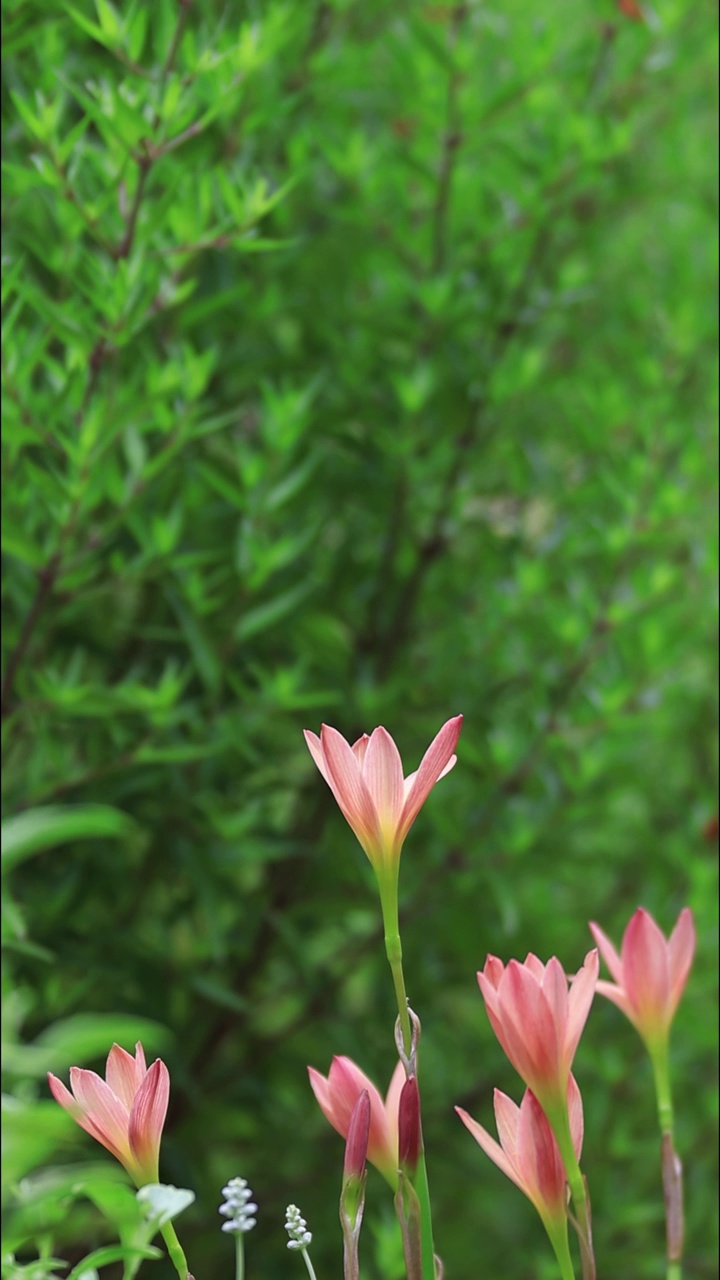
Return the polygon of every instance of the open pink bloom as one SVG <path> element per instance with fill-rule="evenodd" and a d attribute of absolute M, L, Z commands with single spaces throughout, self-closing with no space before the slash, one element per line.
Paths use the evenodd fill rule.
<path fill-rule="evenodd" d="M 600 927 L 593 922 L 589 926 L 615 983 L 600 981 L 597 985 L 598 992 L 614 1002 L 625 1013 L 648 1045 L 666 1041 L 670 1026 L 688 978 L 695 950 L 696 936 L 692 912 L 689 907 L 682 910 L 668 940 L 650 914 L 640 907 L 632 916 L 624 933 L 620 955 Z"/>
<path fill-rule="evenodd" d="M 547 1227 L 565 1220 L 567 1197 L 565 1168 L 556 1140 L 539 1102 L 528 1088 L 519 1107 L 506 1095 L 497 1088 L 494 1092 L 494 1106 L 499 1143 L 463 1109 L 456 1107 L 456 1112 L 485 1152 L 531 1201 Z M 579 1089 L 571 1073 L 568 1080 L 567 1101 L 571 1135 L 576 1157 L 580 1158 L 583 1136 L 583 1111 Z"/>
<path fill-rule="evenodd" d="M 348 1057 L 336 1055 L 333 1059 L 327 1079 L 312 1067 L 308 1067 L 311 1086 L 322 1111 L 330 1123 L 343 1138 L 347 1139 L 354 1108 L 363 1091 L 367 1091 L 370 1102 L 370 1125 L 367 1149 L 367 1158 L 396 1190 L 398 1181 L 398 1113 L 400 1096 L 405 1080 L 405 1070 L 400 1062 L 395 1069 L 385 1101 L 375 1086 L 360 1068 Z"/>
<path fill-rule="evenodd" d="M 512 959 L 506 967 L 497 957 L 488 956 L 483 971 L 477 975 L 490 1022 L 507 1057 L 546 1110 L 564 1105 L 572 1063 L 593 999 L 599 968 L 598 952 L 594 949 L 586 957 L 583 965 L 568 989 L 568 979 L 560 962 L 554 956 L 545 966 L 534 954 L 529 954 L 523 964 Z"/>
<path fill-rule="evenodd" d="M 159 1058 L 147 1069 L 142 1045 L 138 1041 L 134 1057 L 116 1044 L 112 1046 L 107 1061 L 105 1081 L 93 1071 L 74 1067 L 69 1070 L 72 1094 L 57 1077 L 48 1072 L 49 1087 L 54 1097 L 80 1126 L 111 1152 L 125 1168 L 137 1186 L 158 1181 L 159 1150 L 169 1097 L 169 1072 Z"/>
<path fill-rule="evenodd" d="M 436 782 L 452 768 L 456 759 L 454 753 L 462 723 L 462 716 L 455 716 L 443 726 L 426 752 L 416 773 L 404 778 L 401 758 L 394 740 L 383 727 L 377 727 L 369 737 L 366 733 L 351 746 L 336 729 L 323 724 L 320 737 L 306 729 L 305 738 L 316 765 L 330 787 L 343 814 L 377 871 L 397 861 L 405 839 L 416 817 Z"/>

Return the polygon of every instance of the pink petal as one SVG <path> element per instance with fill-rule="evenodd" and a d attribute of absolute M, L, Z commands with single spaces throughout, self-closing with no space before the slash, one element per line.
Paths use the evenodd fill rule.
<path fill-rule="evenodd" d="M 404 800 L 406 800 L 414 786 L 418 771 L 414 771 L 404 779 Z M 457 762 L 457 756 L 453 754 L 439 776 L 437 782 L 451 772 Z"/>
<path fill-rule="evenodd" d="M 630 1021 L 637 1026 L 637 1021 L 635 1012 L 623 988 L 603 980 L 599 980 L 596 985 L 596 992 L 616 1004 Z"/>
<path fill-rule="evenodd" d="M 694 955 L 696 943 L 696 934 L 692 911 L 686 907 L 681 912 L 669 939 L 668 950 L 671 991 L 669 1014 L 673 1016 L 686 985 Z"/>
<path fill-rule="evenodd" d="M 528 1196 L 541 1212 L 546 1209 L 552 1214 L 564 1213 L 566 1175 L 555 1138 L 538 1100 L 531 1091 L 527 1090 L 521 1103 L 518 1130 L 518 1166 Z"/>
<path fill-rule="evenodd" d="M 427 797 L 449 763 L 458 740 L 462 724 L 463 716 L 457 716 L 448 721 L 441 729 L 424 755 L 402 809 L 397 834 L 397 842 L 401 845 Z"/>
<path fill-rule="evenodd" d="M 125 1108 L 129 1116 L 136 1093 L 145 1074 L 144 1054 L 140 1062 L 115 1043 L 108 1054 L 106 1069 L 106 1081 L 112 1091 Z"/>
<path fill-rule="evenodd" d="M 568 979 L 562 966 L 556 957 L 552 957 L 546 967 L 541 983 L 542 988 L 553 1014 L 555 1025 L 557 1029 L 558 1039 L 561 1043 L 565 1040 L 565 1032 L 567 1025 L 569 1008 L 568 991 Z"/>
<path fill-rule="evenodd" d="M 619 985 L 623 986 L 623 971 L 622 962 L 618 953 L 611 941 L 600 927 L 592 921 L 589 926 L 601 955 L 612 977 Z"/>
<path fill-rule="evenodd" d="M 382 846 L 381 833 L 374 804 L 356 758 L 350 746 L 339 732 L 329 726 L 323 725 L 321 741 L 329 781 L 341 811 L 352 828 L 368 856 Z"/>
<path fill-rule="evenodd" d="M 509 1160 L 517 1169 L 517 1134 L 520 1115 L 520 1108 L 505 1093 L 496 1088 L 493 1093 L 493 1100 L 496 1123 L 500 1143 Z"/>
<path fill-rule="evenodd" d="M 398 1121 L 400 1096 L 406 1080 L 406 1075 L 403 1065 L 400 1061 L 396 1064 L 386 1096 L 384 1107 L 388 1128 L 394 1147 L 397 1147 L 398 1137 Z"/>
<path fill-rule="evenodd" d="M 594 998 L 599 970 L 599 959 L 597 949 L 592 949 L 586 956 L 582 967 L 572 980 L 568 998 L 568 1017 L 565 1035 L 565 1050 L 567 1067 L 571 1065 Z"/>
<path fill-rule="evenodd" d="M 581 1093 L 573 1075 L 571 1073 L 568 1083 L 568 1103 L 569 1125 L 573 1146 L 576 1156 L 579 1162 L 582 1151 L 584 1132 L 584 1118 Z"/>
<path fill-rule="evenodd" d="M 72 1066 L 69 1073 L 72 1091 L 83 1112 L 83 1118 L 77 1122 L 125 1165 L 133 1162 L 128 1137 L 128 1113 L 107 1084 L 94 1072 Z"/>
<path fill-rule="evenodd" d="M 562 1079 L 561 1046 L 554 1014 L 546 995 L 534 976 L 517 961 L 510 961 L 499 987 L 500 1011 L 508 1056 L 525 1083 L 541 1096 L 550 1089 L 565 1084 Z"/>
<path fill-rule="evenodd" d="M 514 1167 L 497 1141 L 478 1123 L 465 1111 L 456 1106 L 455 1111 L 478 1143 L 485 1152 L 509 1179 L 515 1183 L 524 1192 L 524 1188 Z"/>
<path fill-rule="evenodd" d="M 645 1025 L 662 1023 L 666 1018 L 670 996 L 670 982 L 668 958 L 668 945 L 662 932 L 648 912 L 640 907 L 632 917 L 625 931 L 622 946 L 624 988 L 638 1020 Z"/>
<path fill-rule="evenodd" d="M 321 1109 L 330 1123 L 343 1138 L 347 1138 L 349 1124 L 355 1104 L 362 1091 L 366 1090 L 370 1098 L 371 1114 L 370 1132 L 368 1146 L 368 1160 L 376 1166 L 390 1182 L 396 1179 L 397 1161 L 397 1110 L 391 1127 L 381 1095 L 368 1077 L 347 1057 L 340 1056 L 333 1059 L 327 1081 L 314 1068 L 308 1068 L 310 1082 Z"/>
<path fill-rule="evenodd" d="M 545 974 L 546 967 L 534 953 L 528 953 L 524 962 L 524 966 L 535 976 L 540 984 L 542 984 Z"/>
<path fill-rule="evenodd" d="M 482 972 L 484 979 L 496 990 L 498 986 L 505 970 L 505 966 L 499 958 L 493 955 L 488 955 Z M 478 974 L 478 981 L 481 975 Z"/>
<path fill-rule="evenodd" d="M 47 1077 L 50 1090 L 54 1098 L 72 1117 L 79 1124 L 83 1124 L 84 1118 L 81 1107 L 62 1081 L 51 1073 L 47 1072 Z"/>
<path fill-rule="evenodd" d="M 316 765 L 321 774 L 335 795 L 335 785 L 328 771 L 322 744 L 320 739 L 314 732 L 307 730 L 303 730 L 304 738 Z"/>
<path fill-rule="evenodd" d="M 368 734 L 363 734 L 352 746 L 352 750 L 362 770 L 363 764 L 370 739 Z"/>
<path fill-rule="evenodd" d="M 158 1058 L 148 1070 L 138 1091 L 129 1117 L 129 1136 L 130 1146 L 139 1166 L 142 1176 L 148 1180 L 156 1180 L 161 1137 L 168 1106 L 170 1085 L 169 1073 L 165 1064 Z"/>
<path fill-rule="evenodd" d="M 373 731 L 368 744 L 362 767 L 362 775 L 371 796 L 385 840 L 389 846 L 393 843 L 399 817 L 403 804 L 403 775 L 401 758 L 394 740 L 382 726 Z"/>
<path fill-rule="evenodd" d="M 505 1036 L 502 1017 L 500 1011 L 500 1005 L 497 991 L 491 980 L 487 977 L 488 963 L 486 961 L 485 972 L 477 972 L 477 978 L 481 993 L 484 999 L 486 1012 L 492 1028 L 503 1050 L 509 1058 L 510 1056 Z"/>
<path fill-rule="evenodd" d="M 339 1133 L 340 1131 L 334 1119 L 334 1110 L 328 1080 L 322 1074 L 312 1067 L 307 1068 L 311 1086 L 317 1101 L 326 1119 Z"/>

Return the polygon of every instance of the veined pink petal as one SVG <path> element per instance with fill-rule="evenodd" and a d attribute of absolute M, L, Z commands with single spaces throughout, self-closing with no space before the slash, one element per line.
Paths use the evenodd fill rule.
<path fill-rule="evenodd" d="M 562 1043 L 553 1010 L 544 991 L 533 974 L 517 961 L 511 961 L 505 971 L 498 990 L 501 1017 L 508 1055 L 526 1084 L 541 1096 L 556 1083 L 564 1089 L 565 1083 L 561 1076 Z"/>
<path fill-rule="evenodd" d="M 483 976 L 488 984 L 493 988 L 497 989 L 501 979 L 505 970 L 505 966 L 499 958 L 493 955 L 488 955 L 482 972 Z M 480 976 L 478 973 L 478 980 Z"/>
<path fill-rule="evenodd" d="M 566 1030 L 566 1052 L 568 1065 L 571 1065 L 594 998 L 599 968 L 599 960 L 597 949 L 592 949 L 586 956 L 582 967 L 572 980 L 568 998 L 568 1016 Z"/>
<path fill-rule="evenodd" d="M 596 984 L 596 992 L 613 1002 L 639 1030 L 634 1010 L 623 988 L 613 983 L 603 980 L 599 980 Z"/>
<path fill-rule="evenodd" d="M 362 770 L 362 768 L 370 739 L 369 735 L 365 733 L 352 745 L 352 750 Z"/>
<path fill-rule="evenodd" d="M 414 771 L 405 778 L 403 787 L 404 795 L 404 800 L 406 800 L 411 791 L 414 786 L 418 771 Z M 444 768 L 438 777 L 437 782 L 444 777 L 452 770 L 457 762 L 457 755 L 453 754 Z"/>
<path fill-rule="evenodd" d="M 632 917 L 625 931 L 622 944 L 623 986 L 639 1021 L 647 1025 L 663 1023 L 670 995 L 670 982 L 667 945 L 664 935 L 647 911 L 641 908 Z"/>
<path fill-rule="evenodd" d="M 538 1100 L 531 1091 L 527 1090 L 521 1103 L 517 1137 L 518 1157 L 518 1167 L 526 1193 L 542 1216 L 548 1214 L 553 1217 L 564 1216 L 566 1175 L 561 1157 L 552 1131 Z"/>
<path fill-rule="evenodd" d="M 396 840 L 401 845 L 428 795 L 448 764 L 454 752 L 460 733 L 463 717 L 457 716 L 447 722 L 438 733 L 424 755 L 411 787 L 405 798 L 398 826 Z"/>
<path fill-rule="evenodd" d="M 668 955 L 671 989 L 669 1005 L 669 1019 L 673 1017 L 685 987 L 693 961 L 696 943 L 696 934 L 692 911 L 686 907 L 681 911 L 668 943 Z"/>
<path fill-rule="evenodd" d="M 546 967 L 534 953 L 528 953 L 523 964 L 537 979 L 541 984 L 544 978 Z"/>
<path fill-rule="evenodd" d="M 568 1084 L 568 1107 L 570 1132 L 576 1157 L 579 1161 L 581 1156 L 584 1136 L 584 1120 L 581 1093 L 573 1075 L 570 1074 Z"/>
<path fill-rule="evenodd" d="M 106 1066 L 106 1081 L 112 1091 L 123 1105 L 129 1115 L 137 1091 L 146 1073 L 145 1059 L 140 1045 L 141 1058 L 137 1059 L 138 1046 L 134 1057 L 115 1043 L 109 1053 Z"/>
<path fill-rule="evenodd" d="M 403 776 L 401 759 L 395 742 L 383 727 L 377 727 L 369 739 L 362 766 L 362 775 L 372 799 L 386 846 L 392 846 L 403 801 Z"/>
<path fill-rule="evenodd" d="M 551 957 L 546 966 L 541 981 L 541 986 L 551 1009 L 559 1040 L 564 1042 L 568 1019 L 568 979 L 562 966 L 556 957 Z"/>
<path fill-rule="evenodd" d="M 147 1072 L 137 1093 L 130 1113 L 128 1130 L 130 1147 L 144 1178 L 157 1181 L 160 1143 L 169 1100 L 170 1081 L 167 1066 L 158 1058 Z"/>
<path fill-rule="evenodd" d="M 320 738 L 313 732 L 309 730 L 304 730 L 303 732 L 306 743 L 316 765 L 321 774 L 337 798 L 334 781 L 328 771 L 323 748 Z"/>
<path fill-rule="evenodd" d="M 338 731 L 323 724 L 321 740 L 325 763 L 335 797 L 344 815 L 369 857 L 382 846 L 381 832 L 374 803 L 364 779 L 357 759 L 348 743 Z"/>
<path fill-rule="evenodd" d="M 495 1139 L 462 1108 L 455 1107 L 455 1111 L 467 1128 L 484 1151 L 503 1173 L 522 1190 L 524 1190 L 515 1166 Z"/>
<path fill-rule="evenodd" d="M 493 1093 L 493 1101 L 496 1124 L 501 1146 L 515 1168 L 517 1168 L 517 1140 L 520 1109 L 505 1093 L 496 1088 Z"/>
<path fill-rule="evenodd" d="M 618 953 L 611 941 L 600 927 L 592 921 L 589 926 L 600 952 L 611 975 L 616 982 L 622 985 L 623 979 L 622 962 Z"/>
<path fill-rule="evenodd" d="M 82 1111 L 82 1118 L 76 1117 L 83 1128 L 93 1136 L 124 1164 L 133 1163 L 128 1137 L 128 1114 L 121 1103 L 104 1080 L 90 1070 L 72 1067 L 70 1071 L 71 1089 Z"/>

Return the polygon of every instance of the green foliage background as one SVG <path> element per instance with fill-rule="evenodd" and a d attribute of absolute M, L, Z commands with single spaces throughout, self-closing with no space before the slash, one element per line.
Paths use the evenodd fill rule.
<path fill-rule="evenodd" d="M 174 1082 L 161 1173 L 198 1194 L 180 1232 L 198 1280 L 231 1274 L 231 1252 L 216 1215 L 222 1183 L 241 1172 L 261 1205 L 248 1273 L 271 1280 L 303 1270 L 285 1251 L 284 1205 L 298 1201 L 313 1230 L 317 1275 L 338 1276 L 340 1143 L 313 1103 L 304 1069 L 347 1052 L 384 1086 L 393 1068 L 393 1002 L 370 868 L 306 753 L 301 730 L 328 721 L 351 737 L 385 723 L 412 769 L 444 719 L 465 713 L 458 766 L 430 798 L 402 854 L 402 924 L 411 1002 L 422 1018 L 425 1132 L 438 1235 L 448 1280 L 554 1275 L 539 1220 L 454 1119 L 457 1102 L 490 1126 L 492 1087 L 521 1092 L 489 1028 L 473 976 L 487 955 L 557 954 L 571 971 L 589 948 L 588 918 L 618 937 L 639 902 L 668 930 L 685 902 L 697 913 L 699 952 L 672 1041 L 680 1146 L 687 1174 L 687 1278 L 716 1276 L 716 853 L 710 821 L 715 808 L 716 605 L 715 16 L 709 5 L 660 0 L 639 21 L 609 0 L 446 4 L 352 0 L 123 4 L 4 2 L 4 813 L 11 818 L 5 903 L 6 1247 L 30 1260 L 34 1243 L 70 1262 L 112 1237 L 87 1196 L 89 1159 L 112 1177 L 111 1163 L 48 1098 L 43 1072 L 100 1063 L 113 1038 L 163 1054 Z M 614 1008 L 597 1001 L 577 1057 L 600 1275 L 638 1280 L 662 1274 L 663 1228 L 651 1079 L 640 1041 Z M 391 1204 L 371 1171 L 363 1260 L 368 1280 L 399 1276 Z"/>

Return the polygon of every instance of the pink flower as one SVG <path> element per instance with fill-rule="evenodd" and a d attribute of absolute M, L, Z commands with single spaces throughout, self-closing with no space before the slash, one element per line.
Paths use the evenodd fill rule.
<path fill-rule="evenodd" d="M 393 1189 L 397 1189 L 398 1151 L 398 1112 L 400 1095 L 405 1079 L 405 1070 L 400 1062 L 395 1069 L 385 1101 L 375 1086 L 360 1068 L 348 1057 L 337 1056 L 333 1058 L 327 1079 L 312 1067 L 308 1067 L 311 1086 L 322 1111 L 330 1123 L 343 1138 L 347 1139 L 354 1108 L 363 1090 L 368 1093 L 370 1104 L 370 1124 L 367 1148 L 367 1158 L 389 1182 Z"/>
<path fill-rule="evenodd" d="M 138 1041 L 134 1057 L 116 1044 L 112 1046 L 107 1061 L 105 1080 L 92 1071 L 75 1067 L 70 1068 L 71 1093 L 57 1077 L 48 1072 L 49 1087 L 54 1097 L 79 1125 L 112 1153 L 125 1168 L 137 1186 L 158 1181 L 159 1148 L 169 1097 L 169 1072 L 159 1058 L 147 1069 L 142 1045 Z"/>
<path fill-rule="evenodd" d="M 461 729 L 462 715 L 447 721 L 428 748 L 417 771 L 404 779 L 402 761 L 394 740 L 383 727 L 376 728 L 369 737 L 366 733 L 351 746 L 336 729 L 323 724 L 320 737 L 306 729 L 305 738 L 316 765 L 330 787 L 341 810 L 368 857 L 378 871 L 397 864 L 404 841 L 416 817 L 436 782 L 452 768 L 456 759 L 454 752 Z"/>
<path fill-rule="evenodd" d="M 613 1001 L 626 1015 L 649 1046 L 666 1042 L 670 1026 L 688 978 L 695 950 L 696 936 L 692 912 L 688 907 L 681 911 L 670 938 L 666 938 L 650 914 L 640 907 L 630 919 L 623 937 L 620 956 L 604 932 L 593 922 L 589 926 L 615 983 L 600 980 L 597 985 L 598 992 Z"/>
<path fill-rule="evenodd" d="M 483 972 L 477 975 L 490 1022 L 505 1053 L 527 1086 L 537 1097 L 545 1110 L 564 1109 L 569 1077 L 575 1053 L 593 999 L 599 968 L 598 952 L 594 949 L 586 956 L 583 966 L 574 978 L 568 992 L 568 979 L 559 961 L 553 957 L 545 966 L 534 954 L 529 954 L 523 964 L 512 959 L 506 968 L 498 958 L 488 955 Z"/>
<path fill-rule="evenodd" d="M 497 1088 L 494 1092 L 494 1108 L 500 1144 L 465 1111 L 456 1107 L 456 1112 L 484 1151 L 533 1203 L 550 1234 L 557 1223 L 564 1223 L 567 1203 L 566 1174 L 558 1146 L 548 1121 L 537 1099 L 528 1088 L 519 1107 Z M 570 1128 L 575 1155 L 579 1160 L 583 1138 L 583 1113 L 580 1092 L 572 1074 L 568 1078 L 567 1100 Z"/>

